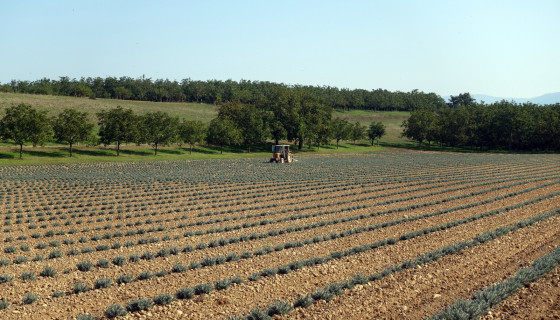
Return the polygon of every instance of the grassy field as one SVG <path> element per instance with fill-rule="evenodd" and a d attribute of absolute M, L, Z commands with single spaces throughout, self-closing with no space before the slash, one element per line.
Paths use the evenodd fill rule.
<path fill-rule="evenodd" d="M 47 110 L 50 115 L 55 115 L 67 108 L 75 108 L 89 113 L 92 123 L 97 121 L 95 114 L 102 110 L 113 108 L 118 106 L 131 109 L 136 113 L 141 114 L 158 111 L 166 112 L 172 116 L 176 116 L 193 120 L 200 120 L 207 123 L 217 115 L 217 106 L 209 104 L 189 103 L 153 102 L 123 100 L 109 99 L 95 99 L 60 96 L 5 93 L 0 93 L 0 114 L 4 115 L 4 109 L 8 107 L 22 103 L 29 104 L 41 110 Z"/>
<path fill-rule="evenodd" d="M 5 145 L 0 147 L 0 166 L 49 164 L 86 163 L 111 162 L 128 162 L 176 160 L 226 159 L 239 158 L 261 158 L 266 162 L 271 157 L 270 144 L 266 144 L 252 148 L 252 152 L 248 153 L 244 147 L 233 146 L 223 148 L 222 154 L 219 147 L 209 146 L 196 146 L 190 155 L 188 146 L 171 146 L 158 148 L 158 155 L 154 156 L 154 149 L 146 145 L 140 146 L 132 145 L 121 145 L 120 156 L 116 157 L 116 151 L 113 146 L 105 147 L 94 147 L 76 146 L 73 151 L 73 157 L 70 159 L 68 148 L 63 146 L 50 146 L 40 147 L 24 146 L 23 158 L 19 160 L 19 149 L 14 146 Z M 335 144 L 319 147 L 314 146 L 310 148 L 306 145 L 302 150 L 297 150 L 296 146 L 292 144 L 292 149 L 297 157 L 304 155 L 314 155 L 352 153 L 366 153 L 380 150 L 385 148 L 377 146 L 371 147 L 364 140 L 355 144 L 340 144 L 338 150 Z"/>
<path fill-rule="evenodd" d="M 353 123 L 359 122 L 363 125 L 369 126 L 370 122 L 382 122 L 386 127 L 386 135 L 381 140 L 388 143 L 396 143 L 401 144 L 407 142 L 406 138 L 401 138 L 400 135 L 402 131 L 401 125 L 404 119 L 405 121 L 410 116 L 410 112 L 390 111 L 377 111 L 355 110 L 350 111 L 333 111 L 333 117 L 345 119 Z"/>
<path fill-rule="evenodd" d="M 124 145 L 122 149 L 122 156 L 116 158 L 116 152 L 113 147 L 95 147 L 75 146 L 75 157 L 69 158 L 67 147 L 48 142 L 45 147 L 24 146 L 23 160 L 18 159 L 19 155 L 17 147 L 5 142 L 0 142 L 0 165 L 42 164 L 47 163 L 71 163 L 125 161 L 145 161 L 178 159 L 187 157 L 192 159 L 231 158 L 243 158 L 262 157 L 266 159 L 269 155 L 270 144 L 264 145 L 259 148 L 252 148 L 257 152 L 249 153 L 242 147 L 236 147 L 224 148 L 224 155 L 220 154 L 219 148 L 207 147 L 196 147 L 191 155 L 186 147 L 169 146 L 161 148 L 157 157 L 153 155 L 153 149 L 149 146 Z M 200 120 L 207 123 L 217 115 L 217 106 L 208 104 L 188 103 L 168 103 L 105 99 L 94 99 L 59 96 L 23 94 L 11 93 L 0 93 L 0 115 L 4 115 L 5 108 L 22 103 L 30 104 L 40 110 L 47 110 L 50 115 L 55 115 L 67 108 L 75 108 L 89 113 L 91 121 L 96 123 L 95 113 L 118 106 L 131 109 L 138 114 L 156 111 L 166 112 L 173 116 L 189 119 Z M 386 125 L 387 133 L 381 140 L 382 144 L 390 146 L 406 146 L 411 143 L 400 137 L 402 121 L 410 116 L 408 112 L 380 112 L 355 110 L 346 112 L 334 111 L 332 116 L 345 119 L 353 123 L 357 121 L 367 126 L 373 121 L 381 121 Z M 366 140 L 355 144 L 342 142 L 339 149 L 333 144 L 318 148 L 305 146 L 303 150 L 295 152 L 302 154 L 353 153 L 369 152 L 380 147 L 371 148 Z"/>

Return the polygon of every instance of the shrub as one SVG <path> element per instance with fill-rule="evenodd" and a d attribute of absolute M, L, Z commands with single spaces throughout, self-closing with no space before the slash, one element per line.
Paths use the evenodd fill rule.
<path fill-rule="evenodd" d="M 153 277 L 153 274 L 149 271 L 145 271 L 141 273 L 135 278 L 138 280 L 144 280 L 149 279 Z"/>
<path fill-rule="evenodd" d="M 157 257 L 168 257 L 170 255 L 170 251 L 167 249 L 160 249 L 157 253 Z"/>
<path fill-rule="evenodd" d="M 123 256 L 117 256 L 113 258 L 112 263 L 117 266 L 122 266 L 126 264 L 127 259 Z"/>
<path fill-rule="evenodd" d="M 11 304 L 7 301 L 3 299 L 1 300 L 0 301 L 0 310 L 2 310 L 8 308 L 10 305 Z"/>
<path fill-rule="evenodd" d="M 62 253 L 60 250 L 54 250 L 50 252 L 47 258 L 49 259 L 53 259 L 62 257 L 63 254 Z"/>
<path fill-rule="evenodd" d="M 351 281 L 356 285 L 359 284 L 363 285 L 368 283 L 369 282 L 368 278 L 362 275 L 358 274 L 353 276 Z"/>
<path fill-rule="evenodd" d="M 32 303 L 37 301 L 38 300 L 38 296 L 34 294 L 30 293 L 28 293 L 23 297 L 22 302 L 24 304 L 32 304 Z"/>
<path fill-rule="evenodd" d="M 275 301 L 273 304 L 268 307 L 267 314 L 272 317 L 272 316 L 277 315 L 286 315 L 290 313 L 293 308 L 293 305 L 289 302 Z"/>
<path fill-rule="evenodd" d="M 66 295 L 67 294 L 63 291 L 54 291 L 52 295 L 52 296 L 56 298 L 61 297 Z"/>
<path fill-rule="evenodd" d="M 4 248 L 4 252 L 7 253 L 13 253 L 17 251 L 17 248 L 14 246 L 8 246 Z"/>
<path fill-rule="evenodd" d="M 129 256 L 129 262 L 136 262 L 140 261 L 140 256 L 136 254 L 133 254 Z"/>
<path fill-rule="evenodd" d="M 194 296 L 195 292 L 194 288 L 188 287 L 183 287 L 176 292 L 175 297 L 178 299 L 190 299 Z"/>
<path fill-rule="evenodd" d="M 105 244 L 101 244 L 96 246 L 96 251 L 105 251 L 110 249 L 109 245 Z"/>
<path fill-rule="evenodd" d="M 182 250 L 184 252 L 190 252 L 195 250 L 195 248 L 194 247 L 190 245 L 186 245 Z"/>
<path fill-rule="evenodd" d="M 170 273 L 166 270 L 161 270 L 157 272 L 154 275 L 157 277 L 161 277 L 169 274 Z"/>
<path fill-rule="evenodd" d="M 240 284 L 244 283 L 244 280 L 240 277 L 237 275 L 236 275 L 231 278 L 230 279 L 231 283 L 234 284 Z"/>
<path fill-rule="evenodd" d="M 277 273 L 280 274 L 288 274 L 293 270 L 289 267 L 291 266 L 279 266 L 277 269 Z"/>
<path fill-rule="evenodd" d="M 263 311 L 258 308 L 254 308 L 256 309 L 252 309 L 247 317 L 247 320 L 270 320 L 271 318 L 267 313 Z"/>
<path fill-rule="evenodd" d="M 245 252 L 242 252 L 241 257 L 243 259 L 248 259 L 252 257 L 253 256 L 252 252 L 247 251 L 243 251 Z"/>
<path fill-rule="evenodd" d="M 266 268 L 262 270 L 260 274 L 262 275 L 260 276 L 274 276 L 279 271 L 275 268 Z"/>
<path fill-rule="evenodd" d="M 77 255 L 79 254 L 79 250 L 75 248 L 68 250 L 66 253 L 67 256 L 72 256 Z"/>
<path fill-rule="evenodd" d="M 107 288 L 111 286 L 112 284 L 112 282 L 110 278 L 99 278 L 101 279 L 97 279 L 94 283 L 94 288 L 97 289 Z"/>
<path fill-rule="evenodd" d="M 229 254 L 226 257 L 226 261 L 237 261 L 241 258 L 234 252 Z"/>
<path fill-rule="evenodd" d="M 76 320 L 98 320 L 98 318 L 97 318 L 92 315 L 88 313 L 89 314 L 78 314 L 76 318 Z"/>
<path fill-rule="evenodd" d="M 141 259 L 147 260 L 151 260 L 155 258 L 155 257 L 154 253 L 150 252 L 151 251 L 147 251 L 142 254 Z"/>
<path fill-rule="evenodd" d="M 76 294 L 83 292 L 86 292 L 90 290 L 90 288 L 88 285 L 81 282 L 76 282 L 73 287 L 72 293 Z"/>
<path fill-rule="evenodd" d="M 313 303 L 313 299 L 308 295 L 304 296 L 298 296 L 295 301 L 293 305 L 295 307 L 306 308 L 312 305 Z"/>
<path fill-rule="evenodd" d="M 39 274 L 40 276 L 45 277 L 55 277 L 57 274 L 57 272 L 53 267 L 47 266 L 43 268 L 43 269 Z"/>
<path fill-rule="evenodd" d="M 204 266 L 212 266 L 216 264 L 216 259 L 212 257 L 204 257 L 201 263 L 203 267 Z"/>
<path fill-rule="evenodd" d="M 219 280 L 216 280 L 214 283 L 214 288 L 217 290 L 224 290 L 230 287 L 231 284 L 231 280 L 229 279 L 223 279 Z"/>
<path fill-rule="evenodd" d="M 6 266 L 10 264 L 10 260 L 6 259 L 0 259 L 0 266 Z"/>
<path fill-rule="evenodd" d="M 187 271 L 187 267 L 181 264 L 174 264 L 172 268 L 172 272 L 177 273 L 179 273 Z"/>
<path fill-rule="evenodd" d="M 207 294 L 211 293 L 213 291 L 213 287 L 212 284 L 208 283 L 201 283 L 203 284 L 199 284 L 194 287 L 194 292 L 196 295 Z"/>
<path fill-rule="evenodd" d="M 94 249 L 90 247 L 86 247 L 82 248 L 81 252 L 84 253 L 89 253 L 94 251 Z"/>
<path fill-rule="evenodd" d="M 82 261 L 78 263 L 77 262 L 77 267 L 79 271 L 85 272 L 93 270 L 94 266 L 94 265 L 91 261 L 87 260 L 83 261 Z"/>
<path fill-rule="evenodd" d="M 129 283 L 133 281 L 132 276 L 129 274 L 123 274 L 119 276 L 116 281 L 117 284 L 124 284 Z"/>
<path fill-rule="evenodd" d="M 145 299 L 140 299 L 131 301 L 127 303 L 126 310 L 129 312 L 136 312 L 149 309 L 153 306 L 153 302 L 152 300 L 148 298 L 143 298 Z"/>
<path fill-rule="evenodd" d="M 104 268 L 109 268 L 110 264 L 108 260 L 106 259 L 99 259 L 97 262 L 97 267 Z"/>
<path fill-rule="evenodd" d="M 344 290 L 342 285 L 335 283 L 329 283 L 325 289 L 327 291 L 335 295 L 340 295 L 344 293 Z"/>
<path fill-rule="evenodd" d="M 13 260 L 14 265 L 15 264 L 19 264 L 23 263 L 28 262 L 28 258 L 24 256 L 19 256 L 17 257 Z"/>
<path fill-rule="evenodd" d="M 325 300 L 326 302 L 330 302 L 334 297 L 334 293 L 330 292 L 329 290 L 323 289 L 317 289 L 315 293 L 311 294 L 311 297 L 315 300 Z"/>
<path fill-rule="evenodd" d="M 119 304 L 115 304 L 108 306 L 108 308 L 104 311 L 104 315 L 108 318 L 114 318 L 120 316 L 125 316 L 127 313 L 126 309 L 122 306 Z"/>
<path fill-rule="evenodd" d="M 249 281 L 256 281 L 260 279 L 260 277 L 259 273 L 256 272 L 254 273 L 250 276 L 248 278 Z"/>
<path fill-rule="evenodd" d="M 54 241 L 49 241 L 49 246 L 54 247 L 60 247 L 60 241 L 56 240 L 52 240 Z"/>
<path fill-rule="evenodd" d="M 13 279 L 13 277 L 7 274 L 2 274 L 4 275 L 0 275 L 0 283 L 7 283 L 12 281 Z"/>
<path fill-rule="evenodd" d="M 20 278 L 25 281 L 28 280 L 32 280 L 30 281 L 37 280 L 37 279 L 34 273 L 32 272 L 23 272 Z"/>
<path fill-rule="evenodd" d="M 165 305 L 170 303 L 174 300 L 173 296 L 170 295 L 166 293 L 162 293 L 164 294 L 158 294 L 158 295 L 154 297 L 153 302 L 158 305 Z"/>

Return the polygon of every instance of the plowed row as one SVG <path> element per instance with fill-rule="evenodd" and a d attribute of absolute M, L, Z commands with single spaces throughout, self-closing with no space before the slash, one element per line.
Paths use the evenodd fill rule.
<path fill-rule="evenodd" d="M 173 295 L 177 290 L 236 276 L 245 281 L 225 289 L 128 314 L 124 318 L 177 319 L 213 319 L 246 314 L 255 308 L 264 309 L 275 301 L 293 301 L 329 284 L 346 280 L 357 274 L 369 275 L 435 250 L 560 208 L 560 158 L 552 155 L 471 155 L 389 151 L 376 154 L 311 157 L 283 166 L 252 160 L 183 161 L 128 164 L 87 164 L 62 166 L 0 167 L 0 217 L 2 225 L 0 236 L 0 274 L 13 278 L 0 285 L 1 297 L 11 305 L 0 311 L 0 318 L 21 319 L 70 319 L 87 312 L 100 319 L 109 305 L 120 304 L 165 293 Z M 345 292 L 330 302 L 319 300 L 307 308 L 295 308 L 287 318 L 334 319 L 350 316 L 362 319 L 391 318 L 420 319 L 434 314 L 450 303 L 507 277 L 560 244 L 560 217 L 554 217 L 423 266 L 406 270 Z M 283 274 L 255 277 L 264 271 L 315 258 L 322 259 L 320 263 Z M 99 278 L 111 278 L 112 286 L 80 293 L 73 293 L 74 284 L 80 282 L 92 287 Z M 388 240 L 388 244 L 333 260 L 333 254 L 371 243 Z M 523 298 L 512 298 L 495 314 L 505 314 L 508 309 L 523 315 Z M 129 274 L 133 278 L 146 271 L 159 276 L 117 285 L 118 276 Z M 101 259 L 109 260 L 109 267 L 94 266 L 91 271 L 78 271 L 78 262 L 90 261 L 95 265 Z M 405 234 L 444 225 L 448 227 L 410 237 Z M 21 301 L 28 292 L 37 295 L 38 300 L 29 305 Z M 53 278 L 39 275 L 46 266 L 58 272 Z M 126 264 L 118 266 L 110 262 L 117 256 L 126 257 Z M 22 280 L 23 272 L 33 273 L 38 280 Z M 182 272 L 171 272 L 178 264 L 188 268 Z M 130 256 L 144 257 L 147 251 L 151 256 L 137 261 Z M 544 304 L 543 311 L 554 306 L 554 302 Z M 190 268 L 193 262 L 203 263 L 199 268 Z M 207 259 L 223 262 L 205 265 Z M 532 299 L 543 300 L 533 293 Z M 233 255 L 239 258 L 223 261 Z"/>

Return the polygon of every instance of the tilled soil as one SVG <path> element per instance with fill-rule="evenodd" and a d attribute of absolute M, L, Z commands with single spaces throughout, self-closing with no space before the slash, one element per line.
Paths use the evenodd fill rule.
<path fill-rule="evenodd" d="M 71 182 L 77 171 L 71 167 L 58 179 L 44 180 L 41 167 L 16 169 L 26 174 L 25 179 L 0 181 L 0 213 L 6 214 L 3 249 L 15 246 L 16 253 L 2 252 L 0 258 L 12 260 L 19 256 L 31 259 L 38 254 L 46 257 L 52 250 L 61 250 L 62 257 L 0 266 L 0 273 L 12 276 L 13 280 L 0 284 L 1 296 L 13 305 L 0 312 L 0 318 L 21 319 L 68 319 L 87 312 L 102 318 L 107 306 L 117 303 L 123 305 L 135 299 L 151 298 L 160 293 L 173 294 L 181 288 L 240 275 L 246 282 L 226 289 L 129 314 L 123 318 L 156 319 L 213 319 L 246 313 L 256 307 L 263 308 L 277 300 L 292 301 L 299 295 L 308 294 L 330 283 L 348 279 L 357 274 L 371 274 L 431 251 L 558 208 L 560 197 L 551 195 L 560 191 L 558 159 L 550 156 L 454 155 L 408 152 L 387 152 L 371 155 L 309 158 L 305 163 L 311 180 L 302 180 L 290 166 L 276 167 L 285 184 L 262 181 L 233 183 L 197 182 L 187 171 L 152 182 L 125 176 L 125 171 L 139 172 L 132 163 L 86 167 L 81 170 L 99 170 L 91 175 L 118 175 L 123 181 L 108 178 L 107 185 L 99 184 L 104 179 L 79 176 L 79 183 Z M 424 266 L 404 271 L 346 292 L 329 303 L 321 301 L 306 309 L 295 309 L 289 317 L 322 319 L 352 316 L 358 318 L 422 318 L 438 312 L 444 305 L 509 276 L 522 266 L 550 251 L 560 240 L 560 219 L 555 217 Z M 449 209 L 454 211 L 337 238 L 271 252 L 260 256 L 119 285 L 114 282 L 119 275 L 166 270 L 179 263 L 188 266 L 191 261 L 278 246 L 362 227 Z M 331 253 L 390 238 L 398 239 L 401 234 L 440 225 L 545 196 L 551 194 L 540 201 L 445 229 L 285 274 L 248 281 L 250 274 L 309 258 L 328 257 Z M 86 260 L 111 259 L 116 256 L 142 255 L 146 250 L 155 253 L 164 248 L 191 246 L 241 236 L 250 236 L 364 214 L 357 220 L 319 226 L 251 240 L 145 260 L 83 272 L 77 270 L 76 263 Z M 328 214 L 231 230 L 221 228 L 288 217 L 297 214 L 312 214 L 329 210 Z M 74 283 L 82 282 L 90 286 L 99 278 L 111 278 L 113 286 L 77 294 L 71 293 Z M 128 242 L 135 243 L 129 247 L 66 255 L 69 250 Z M 147 233 L 92 240 L 109 232 L 140 229 L 150 229 Z M 47 265 L 59 272 L 54 278 L 40 277 L 39 273 Z M 21 299 L 28 292 L 38 295 L 39 300 L 26 306 Z M 22 272 L 34 272 L 36 281 L 19 279 Z M 52 241 L 75 240 L 72 245 L 51 246 Z M 251 164 L 249 168 L 266 172 L 272 168 Z M 492 202 L 472 207 L 461 207 L 488 199 Z M 386 210 L 393 212 L 371 217 L 364 215 Z M 66 297 L 52 298 L 54 291 L 66 292 Z M 199 221 L 204 224 L 178 228 L 179 223 L 190 224 Z M 150 164 L 138 164 L 142 170 L 154 170 Z M 71 228 L 77 229 L 77 233 L 55 234 Z M 158 242 L 138 244 L 141 239 L 154 239 Z M 236 170 L 236 161 L 230 161 L 226 168 Z M 73 185 L 81 190 L 78 196 L 72 195 Z M 204 168 L 191 171 L 211 172 L 204 161 Z M 160 175 L 167 163 L 157 163 Z M 182 170 L 178 163 L 169 163 L 171 168 Z M 185 231 L 202 233 L 183 237 Z M 45 249 L 35 248 L 40 243 L 48 243 Z M 515 314 L 524 314 L 525 304 Z M 277 210 L 275 215 L 258 214 Z M 198 217 L 199 213 L 220 213 Z M 516 195 L 499 198 L 510 193 L 521 192 Z M 549 306 L 543 301 L 543 314 Z M 59 172 L 52 166 L 45 171 Z M 481 182 L 489 182 L 483 186 L 472 186 Z M 81 236 L 91 240 L 80 243 Z M 36 240 L 30 235 L 43 234 Z M 526 183 L 503 187 L 521 181 Z M 28 228 L 33 223 L 41 228 Z M 47 238 L 45 231 L 54 230 Z M 6 169 L 9 178 L 15 175 Z M 419 204 L 435 202 L 426 207 Z"/>
<path fill-rule="evenodd" d="M 445 257 L 434 263 L 401 272 L 358 288 L 334 299 L 329 303 L 320 302 L 308 308 L 295 310 L 288 318 L 301 319 L 324 319 L 325 313 L 334 319 L 350 316 L 360 319 L 377 319 L 381 318 L 394 319 L 422 319 L 435 313 L 459 298 L 466 299 L 473 293 L 491 284 L 512 276 L 523 264 L 534 260 L 544 255 L 560 244 L 560 218 L 556 217 L 551 221 L 546 221 L 508 235 L 501 239 L 483 244 L 455 255 Z"/>
<path fill-rule="evenodd" d="M 480 319 L 486 320 L 497 319 L 560 319 L 560 265 L 547 275 L 535 282 L 529 284 L 518 291 L 518 293 L 510 297 L 497 307 Z"/>

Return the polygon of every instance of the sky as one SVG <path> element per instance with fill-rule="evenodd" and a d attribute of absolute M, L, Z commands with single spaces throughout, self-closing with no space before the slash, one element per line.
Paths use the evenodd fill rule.
<path fill-rule="evenodd" d="M 246 80 L 370 90 L 380 88 L 392 91 L 409 91 L 416 89 L 445 96 L 465 92 L 503 97 L 528 98 L 560 90 L 560 1 L 476 0 L 472 1 L 434 0 L 414 1 L 394 0 L 335 1 L 291 0 L 180 1 L 76 0 L 0 0 L 0 83 L 7 83 L 13 79 L 34 81 L 43 78 L 122 77 L 180 80 L 188 78 L 195 80 Z"/>

